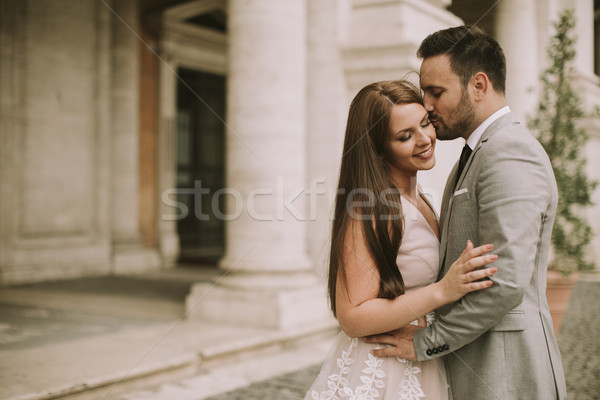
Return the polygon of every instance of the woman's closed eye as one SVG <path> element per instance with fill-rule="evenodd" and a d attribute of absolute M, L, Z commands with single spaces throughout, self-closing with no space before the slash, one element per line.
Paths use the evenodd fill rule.
<path fill-rule="evenodd" d="M 405 142 L 409 140 L 413 137 L 413 132 L 411 131 L 407 131 L 402 135 L 397 138 L 402 142 Z"/>

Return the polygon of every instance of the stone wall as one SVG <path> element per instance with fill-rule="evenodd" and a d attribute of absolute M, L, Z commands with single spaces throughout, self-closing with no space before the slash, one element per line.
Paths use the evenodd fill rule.
<path fill-rule="evenodd" d="M 58 4 L 54 1 L 14 2 L 2 0 L 1 5 L 1 60 L 0 147 L 2 152 L 0 172 L 0 212 L 2 237 L 0 241 L 0 283 L 14 283 L 101 274 L 157 266 L 157 256 L 136 247 L 138 238 L 137 189 L 137 46 L 112 16 L 112 10 L 101 2 L 69 0 Z M 137 10 L 130 3 L 117 11 L 137 21 Z"/>

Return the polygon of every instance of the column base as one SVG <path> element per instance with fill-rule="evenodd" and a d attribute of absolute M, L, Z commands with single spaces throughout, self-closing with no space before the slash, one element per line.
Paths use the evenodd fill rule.
<path fill-rule="evenodd" d="M 311 286 L 279 286 L 271 285 L 269 281 L 273 282 L 280 281 L 281 276 L 270 277 L 266 274 L 260 274 L 261 286 L 256 287 L 229 285 L 226 278 L 214 283 L 199 283 L 194 285 L 186 300 L 186 316 L 190 319 L 263 327 L 278 329 L 285 329 L 319 323 L 330 322 L 334 319 L 329 310 L 327 300 L 326 289 L 323 285 Z M 290 277 L 291 282 L 298 282 L 297 277 Z"/>
<path fill-rule="evenodd" d="M 170 268 L 175 266 L 179 257 L 180 251 L 179 237 L 176 233 L 166 232 L 161 232 L 159 240 L 159 249 L 160 255 L 162 262 L 163 267 Z"/>
<path fill-rule="evenodd" d="M 113 249 L 114 251 L 112 263 L 112 272 L 117 275 L 139 273 L 159 269 L 162 263 L 157 251 L 154 249 L 144 247 L 140 245 L 141 246 L 115 246 Z"/>

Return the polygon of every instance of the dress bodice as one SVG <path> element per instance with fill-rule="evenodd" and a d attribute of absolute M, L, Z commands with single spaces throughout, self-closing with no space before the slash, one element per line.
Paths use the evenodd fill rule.
<path fill-rule="evenodd" d="M 439 243 L 438 239 L 425 218 L 417 208 L 402 196 L 403 217 L 403 234 L 400 248 L 396 260 L 404 281 L 407 292 L 423 287 L 435 282 L 437 278 L 439 269 Z"/>
<path fill-rule="evenodd" d="M 425 399 L 447 400 L 451 399 L 443 360 L 439 358 L 423 362 L 405 360 L 394 357 L 376 357 L 371 354 L 374 349 L 382 347 L 378 344 L 367 343 L 361 338 L 350 338 L 344 332 L 340 332 L 326 358 L 319 374 L 305 398 L 307 400 L 379 399 L 384 400 L 418 400 Z M 403 235 L 396 261 L 404 280 L 407 293 L 435 282 L 438 275 L 439 243 L 438 239 L 425 218 L 415 206 L 402 196 L 403 222 Z"/>

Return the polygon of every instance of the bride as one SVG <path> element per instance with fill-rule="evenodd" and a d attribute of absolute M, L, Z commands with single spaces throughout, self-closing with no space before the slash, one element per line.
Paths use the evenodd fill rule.
<path fill-rule="evenodd" d="M 342 330 L 336 339 L 305 399 L 430 399 L 443 400 L 452 398 L 441 358 L 423 362 L 411 361 L 393 357 L 377 358 L 370 353 L 381 345 L 365 343 L 363 337 L 395 330 L 410 323 L 432 323 L 434 310 L 441 306 L 458 300 L 467 293 L 489 287 L 493 283 L 485 278 L 496 273 L 496 268 L 476 269 L 496 260 L 496 256 L 490 254 L 491 244 L 473 248 L 471 241 L 443 279 L 437 282 L 439 263 L 439 232 L 436 213 L 417 185 L 417 171 L 431 169 L 435 163 L 435 131 L 429 120 L 419 90 L 406 80 L 373 83 L 363 88 L 352 101 L 348 116 L 332 233 L 328 285 L 331 308 Z"/>

